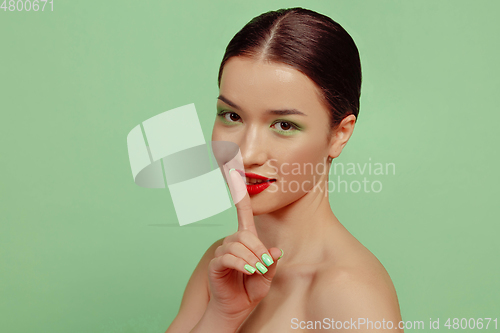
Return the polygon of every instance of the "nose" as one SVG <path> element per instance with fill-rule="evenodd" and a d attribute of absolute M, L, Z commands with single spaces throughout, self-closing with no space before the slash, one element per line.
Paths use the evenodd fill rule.
<path fill-rule="evenodd" d="M 267 160 L 268 156 L 267 151 L 267 146 L 265 142 L 265 138 L 259 131 L 255 126 L 249 126 L 244 132 L 239 143 L 238 144 L 241 150 L 241 152 L 245 169 L 251 169 L 265 164 Z"/>

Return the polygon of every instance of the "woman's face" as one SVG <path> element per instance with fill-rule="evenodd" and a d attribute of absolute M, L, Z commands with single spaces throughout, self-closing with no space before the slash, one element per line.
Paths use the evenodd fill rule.
<path fill-rule="evenodd" d="M 316 86 L 307 76 L 285 64 L 279 63 L 268 63 L 245 57 L 232 57 L 225 63 L 220 85 L 220 93 L 217 103 L 217 116 L 214 124 L 212 141 L 231 141 L 240 146 L 245 172 L 276 179 L 268 188 L 259 193 L 250 195 L 254 215 L 269 213 L 288 205 L 299 199 L 310 191 L 323 196 L 318 188 L 313 189 L 320 179 L 325 180 L 325 169 L 329 168 L 326 161 L 331 146 L 328 110 L 321 104 Z"/>

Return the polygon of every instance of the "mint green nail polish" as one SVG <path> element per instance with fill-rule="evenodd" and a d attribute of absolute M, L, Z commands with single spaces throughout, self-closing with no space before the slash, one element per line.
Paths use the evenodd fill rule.
<path fill-rule="evenodd" d="M 255 268 L 250 265 L 246 264 L 245 264 L 244 268 L 250 273 L 253 274 L 256 270 Z"/>
<path fill-rule="evenodd" d="M 272 258 L 266 253 L 265 252 L 262 256 L 262 261 L 266 264 L 264 265 L 269 266 L 273 264 L 274 262 Z"/>
<path fill-rule="evenodd" d="M 281 259 L 283 256 L 284 252 L 281 248 L 280 250 L 282 254 L 281 255 L 277 260 Z"/>
<path fill-rule="evenodd" d="M 229 171 L 229 176 L 231 173 L 231 171 L 236 170 L 235 168 L 231 168 Z"/>
<path fill-rule="evenodd" d="M 262 263 L 258 262 L 255 265 L 258 270 L 263 274 L 265 274 L 268 270 Z"/>

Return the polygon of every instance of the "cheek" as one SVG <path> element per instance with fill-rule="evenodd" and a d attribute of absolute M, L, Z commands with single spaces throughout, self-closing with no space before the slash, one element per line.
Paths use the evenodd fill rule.
<path fill-rule="evenodd" d="M 232 141 L 230 135 L 228 135 L 227 130 L 223 130 L 225 129 L 219 124 L 216 123 L 213 128 L 212 135 L 212 141 Z"/>
<path fill-rule="evenodd" d="M 215 123 L 212 131 L 212 141 L 220 141 L 220 137 L 219 134 L 220 132 L 218 128 L 217 123 Z"/>
<path fill-rule="evenodd" d="M 282 154 L 280 154 L 279 160 L 282 164 L 282 168 L 284 172 L 291 174 L 292 172 L 296 175 L 303 175 L 306 170 L 308 175 L 316 174 L 317 164 L 322 164 L 326 153 L 324 152 L 325 148 L 323 145 L 319 144 L 317 140 L 313 140 L 312 142 L 300 146 L 296 145 L 292 147 L 287 147 L 287 149 L 282 149 Z M 320 167 L 317 171 L 321 172 Z"/>
<path fill-rule="evenodd" d="M 311 145 L 287 151 L 280 160 L 280 165 L 278 166 L 278 170 L 280 177 L 286 188 L 293 190 L 300 188 L 300 192 L 308 191 L 313 188 L 315 184 L 319 181 L 321 177 L 327 170 L 327 166 L 324 154 L 318 145 Z"/>
<path fill-rule="evenodd" d="M 212 141 L 229 141 L 234 142 L 236 143 L 239 138 L 240 134 L 239 127 L 238 125 L 229 126 L 229 127 L 224 125 L 220 123 L 217 119 L 213 127 L 212 134 Z"/>

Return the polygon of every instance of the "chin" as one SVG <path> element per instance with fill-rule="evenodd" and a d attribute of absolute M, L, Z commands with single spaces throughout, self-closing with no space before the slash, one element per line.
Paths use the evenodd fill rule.
<path fill-rule="evenodd" d="M 282 193 L 272 193 L 273 198 L 267 192 L 265 196 L 259 194 L 251 196 L 250 195 L 253 214 L 255 216 L 259 215 L 272 213 L 277 211 L 293 203 L 300 198 L 304 194 L 295 193 L 296 197 L 291 198 Z M 272 200 L 278 198 L 281 200 Z"/>
<path fill-rule="evenodd" d="M 256 194 L 258 195 L 254 195 L 250 196 L 253 214 L 254 216 L 271 213 L 272 212 L 278 209 L 279 203 L 275 202 L 267 196 L 264 196 L 260 194 Z"/>

